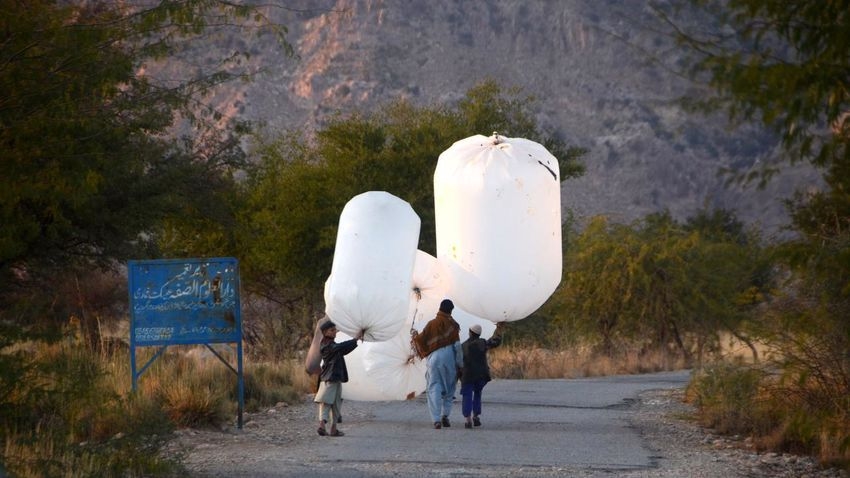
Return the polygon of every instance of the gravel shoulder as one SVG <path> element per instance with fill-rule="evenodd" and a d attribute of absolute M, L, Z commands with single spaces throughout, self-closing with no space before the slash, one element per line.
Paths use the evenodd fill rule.
<path fill-rule="evenodd" d="M 399 461 L 389 463 L 363 462 L 334 463 L 303 456 L 296 462 L 280 463 L 281 450 L 293 446 L 320 447 L 327 445 L 328 437 L 319 437 L 314 430 L 316 408 L 311 396 L 305 396 L 302 402 L 294 405 L 282 404 L 258 413 L 246 414 L 243 429 L 205 430 L 185 429 L 177 432 L 166 451 L 181 455 L 191 477 L 221 477 L 346 476 L 378 477 L 393 476 L 493 476 L 516 477 L 551 476 L 653 478 L 661 477 L 846 478 L 848 473 L 833 469 L 820 469 L 812 458 L 784 454 L 756 452 L 748 441 L 734 437 L 720 437 L 696 425 L 692 418 L 695 410 L 682 401 L 682 390 L 659 390 L 645 392 L 629 404 L 624 416 L 629 425 L 639 433 L 647 449 L 653 450 L 652 467 L 635 470 L 490 466 L 480 463 L 471 463 L 467 466 L 449 465 L 437 467 L 433 464 Z M 356 423 L 374 417 L 380 402 L 347 402 L 344 406 L 344 423 Z M 332 440 L 348 440 L 350 436 Z"/>

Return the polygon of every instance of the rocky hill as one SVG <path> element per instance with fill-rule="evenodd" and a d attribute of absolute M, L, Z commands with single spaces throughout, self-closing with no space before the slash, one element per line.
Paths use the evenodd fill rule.
<path fill-rule="evenodd" d="M 681 220 L 703 206 L 735 209 L 740 218 L 774 234 L 787 219 L 781 200 L 797 188 L 815 187 L 819 176 L 806 167 L 787 168 L 764 190 L 725 185 L 728 178 L 717 174 L 723 167 L 746 171 L 779 154 L 775 137 L 754 125 L 730 130 L 723 117 L 706 117 L 686 112 L 677 100 L 683 95 L 696 96 L 708 94 L 704 89 L 674 74 L 667 66 L 677 64 L 679 52 L 656 29 L 659 25 L 646 0 L 298 0 L 269 12 L 289 29 L 288 37 L 300 58 L 288 59 L 271 43 L 252 46 L 254 58 L 275 66 L 254 82 L 230 91 L 225 99 L 235 113 L 266 123 L 271 130 L 316 126 L 331 113 L 369 110 L 400 96 L 420 104 L 448 103 L 460 98 L 470 87 L 485 79 L 494 79 L 504 87 L 517 86 L 540 99 L 536 115 L 540 125 L 571 144 L 588 148 L 586 176 L 563 182 L 563 204 L 581 215 L 606 214 L 617 220 L 629 221 L 666 208 Z"/>

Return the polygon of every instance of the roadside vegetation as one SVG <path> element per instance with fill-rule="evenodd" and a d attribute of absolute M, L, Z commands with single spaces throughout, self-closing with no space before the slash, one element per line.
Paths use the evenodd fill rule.
<path fill-rule="evenodd" d="M 850 1 L 800 5 L 762 0 L 675 2 L 656 11 L 677 40 L 685 56 L 677 59 L 677 68 L 711 93 L 692 103 L 696 110 L 727 112 L 732 121 L 758 121 L 775 132 L 782 145 L 781 163 L 764 165 L 762 170 L 739 172 L 737 180 L 764 183 L 784 164 L 808 161 L 822 171 L 826 187 L 800 193 L 787 204 L 795 238 L 768 246 L 772 284 L 769 293 L 758 298 L 742 325 L 762 353 L 749 363 L 718 362 L 699 369 L 690 388 L 690 396 L 699 407 L 703 423 L 731 433 L 751 436 L 762 449 L 810 453 L 826 463 L 850 467 L 850 260 L 850 91 L 850 64 L 848 28 L 850 24 Z M 696 7 L 703 20 L 698 28 L 689 28 L 674 18 L 679 7 Z"/>
<path fill-rule="evenodd" d="M 263 10 L 235 7 L 228 2 L 164 3 L 131 15 L 105 3 L 12 2 L 0 19 L 8 35 L 0 57 L 0 222 L 0 476 L 178 476 L 182 465 L 161 453 L 175 427 L 233 427 L 236 411 L 236 376 L 202 347 L 173 347 L 151 365 L 132 394 L 127 343 L 128 298 L 125 265 L 129 259 L 234 256 L 240 260 L 245 347 L 246 412 L 301 400 L 314 384 L 302 369 L 331 262 L 339 213 L 349 198 L 366 190 L 385 190 L 409 202 L 422 220 L 419 249 L 434 254 L 433 173 L 438 155 L 458 139 L 494 131 L 543 143 L 560 161 L 562 179 L 581 177 L 583 150 L 565 143 L 533 121 L 537 99 L 515 89 L 484 80 L 453 105 L 417 105 L 395 100 L 378 111 L 330 118 L 318 131 L 267 132 L 202 107 L 213 85 L 253 74 L 217 60 L 176 88 L 137 74 L 140 67 L 187 56 L 186 39 L 232 24 L 271 34 L 286 53 L 285 29 L 264 21 Z M 826 189 L 790 200 L 792 239 L 777 241 L 740 222 L 730 210 L 706 208 L 683 220 L 662 211 L 625 225 L 602 216 L 564 222 L 563 283 L 533 316 L 506 326 L 505 344 L 491 355 L 494 375 L 504 378 L 559 378 L 694 369 L 687 395 L 698 407 L 700 422 L 721 432 L 752 436 L 759 448 L 813 454 L 825 463 L 850 467 L 850 123 L 847 87 L 850 6 L 841 1 L 792 11 L 773 1 L 723 1 L 722 21 L 753 41 L 729 45 L 678 31 L 683 49 L 693 52 L 690 72 L 714 95 L 701 107 L 729 107 L 733 118 L 774 126 L 790 161 L 810 161 L 825 172 Z M 795 54 L 777 61 L 763 51 L 741 55 L 740 44 L 757 47 L 767 38 Z M 658 13 L 673 25 L 674 10 Z M 769 169 L 748 179 L 770 179 Z M 154 353 L 142 349 L 140 362 Z"/>

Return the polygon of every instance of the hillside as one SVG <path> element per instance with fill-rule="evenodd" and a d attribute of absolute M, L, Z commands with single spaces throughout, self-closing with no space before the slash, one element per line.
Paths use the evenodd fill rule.
<path fill-rule="evenodd" d="M 662 66 L 676 64 L 678 58 L 668 39 L 652 30 L 659 26 L 646 2 L 605 0 L 328 0 L 289 2 L 287 8 L 269 10 L 275 19 L 289 28 L 288 39 L 295 47 L 300 60 L 287 59 L 270 43 L 253 47 L 255 61 L 275 65 L 252 84 L 240 85 L 223 97 L 235 114 L 266 123 L 270 131 L 315 126 L 332 113 L 368 110 L 400 96 L 420 104 L 451 103 L 483 79 L 494 79 L 504 86 L 519 86 L 540 100 L 536 118 L 549 132 L 590 151 L 584 158 L 588 174 L 563 184 L 563 204 L 582 215 L 607 214 L 616 220 L 629 221 L 654 211 L 668 209 L 681 220 L 705 205 L 736 210 L 740 218 L 773 233 L 787 220 L 781 201 L 795 189 L 818 185 L 817 174 L 805 167 L 788 168 L 764 190 L 725 185 L 728 178 L 717 175 L 721 167 L 747 171 L 779 154 L 774 136 L 754 126 L 730 130 L 723 117 L 710 118 L 686 112 L 677 101 L 680 97 L 706 95 L 706 91 Z M 663 62 L 652 62 L 649 53 Z"/>

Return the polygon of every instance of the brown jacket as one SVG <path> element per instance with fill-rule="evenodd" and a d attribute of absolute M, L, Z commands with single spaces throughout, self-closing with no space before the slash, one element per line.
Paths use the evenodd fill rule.
<path fill-rule="evenodd" d="M 438 311 L 435 318 L 428 322 L 422 332 L 415 335 L 413 339 L 413 343 L 420 358 L 425 358 L 434 351 L 445 346 L 454 344 L 459 341 L 459 333 L 460 327 L 456 321 L 448 314 L 442 311 Z"/>

